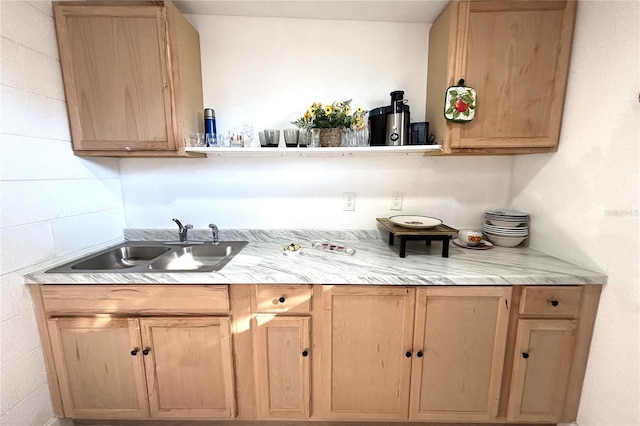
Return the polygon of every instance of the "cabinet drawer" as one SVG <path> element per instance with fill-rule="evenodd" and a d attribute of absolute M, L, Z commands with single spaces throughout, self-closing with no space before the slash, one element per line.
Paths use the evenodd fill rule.
<path fill-rule="evenodd" d="M 41 288 L 45 312 L 49 315 L 77 315 L 99 313 L 112 313 L 123 314 L 134 313 L 138 315 L 173 314 L 200 314 L 223 313 L 229 312 L 229 303 L 228 290 L 226 285 L 76 285 L 46 285 Z"/>
<path fill-rule="evenodd" d="M 552 317 L 563 316 L 576 316 L 579 308 L 582 290 L 582 288 L 573 286 L 569 287 L 565 286 L 533 286 L 531 287 L 524 287 L 522 294 L 519 311 L 520 314 L 534 314 Z"/>
<path fill-rule="evenodd" d="M 252 311 L 258 313 L 310 313 L 311 287 L 303 285 L 299 286 L 289 285 L 254 285 Z"/>

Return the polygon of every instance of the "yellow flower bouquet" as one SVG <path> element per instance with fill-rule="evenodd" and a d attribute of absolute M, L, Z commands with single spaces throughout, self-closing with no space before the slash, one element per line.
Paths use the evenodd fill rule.
<path fill-rule="evenodd" d="M 352 100 L 348 100 L 343 102 L 336 102 L 324 106 L 318 102 L 312 104 L 305 112 L 302 117 L 290 123 L 304 130 L 319 129 L 345 129 L 350 128 L 361 129 L 365 126 L 364 117 L 367 112 L 360 105 L 353 112 L 350 104 Z"/>

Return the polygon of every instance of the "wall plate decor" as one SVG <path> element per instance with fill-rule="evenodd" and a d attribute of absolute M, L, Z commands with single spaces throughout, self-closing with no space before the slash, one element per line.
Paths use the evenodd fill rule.
<path fill-rule="evenodd" d="M 444 111 L 444 115 L 447 120 L 454 122 L 467 122 L 472 120 L 475 116 L 476 100 L 476 93 L 475 89 L 465 86 L 464 85 L 464 80 L 462 79 L 458 81 L 458 86 L 451 86 L 447 88 L 445 99 Z"/>

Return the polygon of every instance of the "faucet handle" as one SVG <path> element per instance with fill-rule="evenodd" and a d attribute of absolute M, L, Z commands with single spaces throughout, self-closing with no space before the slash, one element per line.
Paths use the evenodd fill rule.
<path fill-rule="evenodd" d="M 184 229 L 188 230 L 193 229 L 193 225 L 191 224 L 186 224 L 185 226 L 184 224 Z"/>
<path fill-rule="evenodd" d="M 215 224 L 211 223 L 208 225 L 210 229 L 211 227 L 212 233 L 212 244 L 214 245 L 218 245 L 219 243 L 219 230 L 217 226 Z"/>

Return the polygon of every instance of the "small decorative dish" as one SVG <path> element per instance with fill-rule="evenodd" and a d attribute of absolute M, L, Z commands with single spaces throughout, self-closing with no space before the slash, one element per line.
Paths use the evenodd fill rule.
<path fill-rule="evenodd" d="M 435 218 L 426 216 L 414 215 L 398 215 L 389 217 L 389 221 L 397 225 L 404 227 L 418 229 L 426 229 L 434 227 L 443 224 L 442 220 Z"/>
<path fill-rule="evenodd" d="M 301 246 L 297 244 L 293 243 L 291 243 L 290 245 L 284 246 L 283 251 L 285 255 L 298 255 L 301 251 Z"/>
<path fill-rule="evenodd" d="M 481 241 L 478 245 L 474 246 L 469 245 L 462 241 L 457 238 L 453 240 L 452 239 L 453 244 L 459 247 L 468 249 L 477 250 L 485 250 L 493 248 L 494 246 L 491 242 L 484 240 Z"/>

